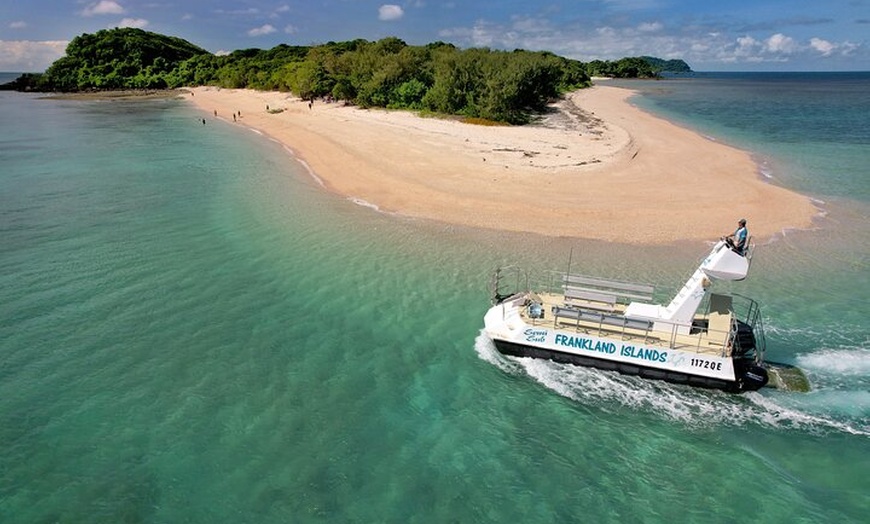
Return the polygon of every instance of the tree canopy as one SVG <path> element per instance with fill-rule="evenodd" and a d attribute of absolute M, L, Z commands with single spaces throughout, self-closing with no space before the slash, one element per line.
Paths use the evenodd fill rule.
<path fill-rule="evenodd" d="M 77 36 L 68 44 L 65 55 L 50 66 L 40 80 L 42 87 L 59 91 L 78 91 L 90 89 L 165 88 L 169 86 L 168 80 L 172 72 L 184 61 L 199 55 L 209 55 L 207 51 L 180 38 L 162 35 L 134 28 L 118 28 Z"/>
<path fill-rule="evenodd" d="M 666 60 L 659 58 L 648 56 L 640 57 L 648 62 L 653 68 L 657 72 L 686 73 L 690 73 L 693 71 L 688 64 L 682 59 L 676 59 Z"/>
<path fill-rule="evenodd" d="M 590 76 L 653 78 L 662 67 L 659 59 L 639 57 L 585 63 L 548 53 L 522 50 L 502 51 L 483 48 L 461 49 L 442 41 L 414 47 L 394 36 L 372 42 L 361 39 L 310 46 L 279 45 L 271 49 L 244 49 L 220 56 L 212 54 L 182 39 L 130 28 L 100 31 L 75 37 L 68 45 L 65 56 L 54 62 L 43 75 L 21 76 L 12 87 L 51 91 L 77 91 L 99 89 L 155 89 L 207 85 L 235 88 L 290 91 L 304 99 L 327 97 L 365 107 L 408 108 L 520 124 L 564 92 L 590 85 Z"/>

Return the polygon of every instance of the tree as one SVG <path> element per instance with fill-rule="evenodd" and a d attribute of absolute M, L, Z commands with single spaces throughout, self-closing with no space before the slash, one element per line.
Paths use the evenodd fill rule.
<path fill-rule="evenodd" d="M 442 41 L 414 47 L 394 36 L 372 42 L 362 39 L 311 46 L 278 45 L 266 50 L 252 48 L 237 50 L 225 56 L 213 55 L 183 40 L 137 29 L 125 28 L 80 35 L 70 42 L 66 55 L 51 65 L 43 76 L 23 78 L 17 85 L 23 88 L 71 91 L 85 89 L 152 88 L 208 85 L 237 88 L 290 90 L 304 99 L 328 96 L 364 107 L 425 109 L 439 113 L 481 118 L 516 124 L 527 122 L 531 114 L 544 110 L 548 103 L 567 91 L 588 86 L 590 75 L 620 77 L 655 77 L 663 61 L 649 57 L 628 57 L 615 61 L 594 60 L 586 64 L 547 52 L 532 52 L 519 49 L 509 52 L 483 48 L 461 49 Z"/>
<path fill-rule="evenodd" d="M 181 62 L 198 55 L 207 54 L 204 50 L 184 40 L 134 28 L 120 28 L 99 31 L 94 34 L 83 34 L 74 38 L 67 46 L 66 56 L 54 62 L 47 70 L 42 81 L 48 90 L 69 91 L 87 89 L 108 89 L 167 86 L 172 72 Z"/>
<path fill-rule="evenodd" d="M 307 61 L 290 64 L 286 69 L 287 73 L 286 82 L 292 92 L 303 99 L 308 100 L 328 94 L 331 90 L 326 82 L 326 76 L 321 65 L 315 61 L 305 60 Z"/>

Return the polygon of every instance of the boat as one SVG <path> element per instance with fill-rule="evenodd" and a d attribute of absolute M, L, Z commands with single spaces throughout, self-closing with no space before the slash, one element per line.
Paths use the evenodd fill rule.
<path fill-rule="evenodd" d="M 611 280 L 571 273 L 571 258 L 566 272 L 549 271 L 534 275 L 514 266 L 495 269 L 491 282 L 492 304 L 484 316 L 484 331 L 500 353 L 515 356 L 541 358 L 682 384 L 737 393 L 758 390 L 769 383 L 769 365 L 764 359 L 766 341 L 758 302 L 740 295 L 712 292 L 714 281 L 740 281 L 746 279 L 755 245 L 748 244 L 746 251 L 737 250 L 727 238 L 718 241 L 668 305 L 654 303 L 655 287 L 647 284 Z"/>

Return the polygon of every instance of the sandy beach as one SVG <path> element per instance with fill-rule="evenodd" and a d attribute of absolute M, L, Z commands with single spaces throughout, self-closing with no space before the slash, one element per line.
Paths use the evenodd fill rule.
<path fill-rule="evenodd" d="M 749 153 L 716 142 L 637 109 L 626 101 L 632 91 L 608 86 L 597 86 L 572 93 L 537 124 L 519 127 L 469 125 L 452 120 L 420 117 L 410 112 L 358 109 L 338 103 L 314 102 L 312 106 L 288 93 L 233 90 L 205 87 L 195 88 L 185 97 L 204 111 L 207 120 L 216 118 L 260 131 L 287 145 L 299 159 L 305 162 L 326 188 L 389 213 L 483 228 L 644 244 L 715 238 L 733 230 L 738 218 L 745 217 L 757 242 L 789 229 L 809 228 L 818 211 L 807 197 L 764 181 Z"/>

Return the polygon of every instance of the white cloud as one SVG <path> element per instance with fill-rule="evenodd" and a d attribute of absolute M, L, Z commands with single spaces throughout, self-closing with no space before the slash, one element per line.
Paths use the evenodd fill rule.
<path fill-rule="evenodd" d="M 194 18 L 194 15 L 190 14 L 191 13 L 187 13 L 183 15 L 182 15 L 181 19 L 182 21 L 186 21 L 190 20 Z"/>
<path fill-rule="evenodd" d="M 826 40 L 814 37 L 810 41 L 810 46 L 814 49 L 822 54 L 822 56 L 829 56 L 835 50 L 836 46 L 830 42 Z"/>
<path fill-rule="evenodd" d="M 84 17 L 89 17 L 97 15 L 118 14 L 123 14 L 126 10 L 119 4 L 112 0 L 102 0 L 89 4 L 81 13 Z"/>
<path fill-rule="evenodd" d="M 65 54 L 68 41 L 6 41 L 0 40 L 0 71 L 27 72 L 42 72 L 53 62 Z"/>
<path fill-rule="evenodd" d="M 769 52 L 789 54 L 795 51 L 797 47 L 796 42 L 792 38 L 779 33 L 777 33 L 768 38 L 766 42 L 766 48 Z"/>
<path fill-rule="evenodd" d="M 728 64 L 743 63 L 788 62 L 792 56 L 801 51 L 801 47 L 793 38 L 777 33 L 762 41 L 747 35 L 739 37 L 733 42 L 728 42 L 717 39 L 711 40 L 709 50 L 710 51 L 684 57 L 688 60 L 708 62 L 716 61 Z"/>
<path fill-rule="evenodd" d="M 848 41 L 845 41 L 836 46 L 840 50 L 840 54 L 844 56 L 849 56 L 853 54 L 857 50 L 862 46 Z"/>
<path fill-rule="evenodd" d="M 734 57 L 747 57 L 755 54 L 760 47 L 761 44 L 755 38 L 748 36 L 737 37 L 736 42 L 737 45 L 734 51 Z"/>
<path fill-rule="evenodd" d="M 267 35 L 275 32 L 278 30 L 270 24 L 265 24 L 265 25 L 252 29 L 247 32 L 248 36 L 255 37 Z"/>
<path fill-rule="evenodd" d="M 289 34 L 295 34 L 299 31 L 297 27 L 292 25 L 293 24 L 289 24 L 284 27 L 284 33 Z"/>
<path fill-rule="evenodd" d="M 834 43 L 824 39 L 814 37 L 810 39 L 809 47 L 810 49 L 819 53 L 824 57 L 838 56 L 847 57 L 852 56 L 861 46 L 860 44 L 856 44 L 848 41 L 844 41 L 839 43 Z"/>
<path fill-rule="evenodd" d="M 403 8 L 397 5 L 389 4 L 385 4 L 380 6 L 378 10 L 379 15 L 378 16 L 379 20 L 384 21 L 392 21 L 397 20 L 403 17 L 404 13 Z"/>
<path fill-rule="evenodd" d="M 799 63 L 806 61 L 811 61 L 820 57 L 844 57 L 849 56 L 856 52 L 861 46 L 846 41 L 842 42 L 832 42 L 815 36 L 807 41 L 799 41 L 778 32 L 764 40 L 758 40 L 749 36 L 743 36 L 730 43 L 712 40 L 710 49 L 695 53 L 694 47 L 685 57 L 689 63 L 693 60 L 697 63 L 712 63 L 719 62 L 731 64 L 743 62 L 748 63 L 782 63 L 786 62 Z"/>
<path fill-rule="evenodd" d="M 663 28 L 663 24 L 660 22 L 646 22 L 648 23 L 643 23 L 638 26 L 639 31 L 644 33 L 655 32 L 660 32 Z"/>
<path fill-rule="evenodd" d="M 219 14 L 225 15 L 236 16 L 254 16 L 259 15 L 260 11 L 258 8 L 253 8 L 232 10 L 216 9 L 215 12 Z"/>
<path fill-rule="evenodd" d="M 26 22 L 22 21 L 15 21 L 10 23 L 8 27 L 11 29 L 22 29 L 27 27 L 28 25 Z"/>
<path fill-rule="evenodd" d="M 618 36 L 616 30 L 611 27 L 606 26 L 602 27 L 599 27 L 594 30 L 600 36 L 607 38 L 615 37 Z"/>
<path fill-rule="evenodd" d="M 290 12 L 290 8 L 287 4 L 280 6 L 274 10 L 269 13 L 268 17 L 271 19 L 278 19 L 282 17 L 286 13 Z"/>
<path fill-rule="evenodd" d="M 117 25 L 116 27 L 127 28 L 142 28 L 147 27 L 149 23 L 148 20 L 143 19 L 139 18 L 123 18 Z"/>
<path fill-rule="evenodd" d="M 514 16 L 509 23 L 500 24 L 487 20 L 478 20 L 473 25 L 443 29 L 437 35 L 461 46 L 513 49 L 547 50 L 566 57 L 587 61 L 598 59 L 613 60 L 628 56 L 650 55 L 668 59 L 684 59 L 691 66 L 700 70 L 724 65 L 802 63 L 823 58 L 831 58 L 864 56 L 866 46 L 845 41 L 829 41 L 819 38 L 800 40 L 782 33 L 769 33 L 764 36 L 745 34 L 732 34 L 704 24 L 671 27 L 664 22 L 648 21 L 627 26 L 581 23 L 559 24 L 545 17 L 528 17 Z"/>

